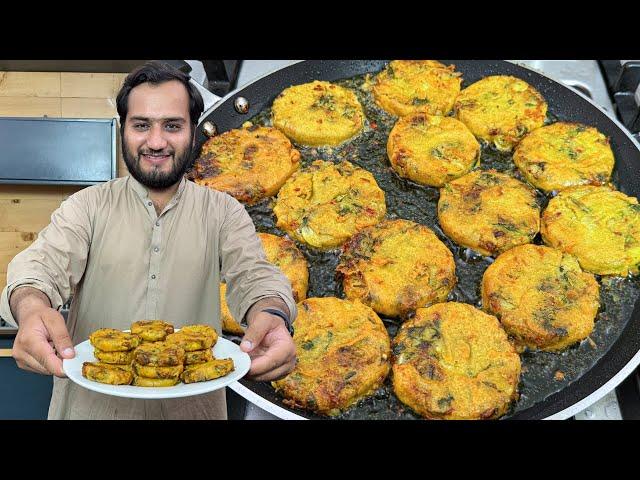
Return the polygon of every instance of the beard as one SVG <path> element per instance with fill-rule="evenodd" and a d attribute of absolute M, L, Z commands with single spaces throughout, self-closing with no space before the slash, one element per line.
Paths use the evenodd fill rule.
<path fill-rule="evenodd" d="M 151 171 L 143 171 L 140 164 L 140 156 L 144 154 L 153 154 L 154 152 L 147 149 L 141 149 L 136 153 L 132 152 L 126 140 L 123 135 L 122 140 L 122 151 L 124 161 L 131 175 L 139 182 L 143 185 L 151 189 L 160 190 L 170 187 L 180 181 L 189 167 L 191 163 L 193 148 L 191 142 L 181 151 L 166 151 L 162 152 L 171 154 L 171 163 L 172 167 L 169 172 L 163 172 L 153 167 Z"/>

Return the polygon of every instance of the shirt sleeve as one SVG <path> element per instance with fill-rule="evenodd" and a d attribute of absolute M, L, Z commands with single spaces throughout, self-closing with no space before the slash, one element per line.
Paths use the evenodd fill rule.
<path fill-rule="evenodd" d="M 58 309 L 68 301 L 72 293 L 84 274 L 91 237 L 91 223 L 89 213 L 89 188 L 76 193 L 63 202 L 51 217 L 51 223 L 40 232 L 35 240 L 28 248 L 16 255 L 7 268 L 7 284 L 0 297 L 0 316 L 8 323 L 17 327 L 17 323 L 11 312 L 9 298 L 17 287 L 28 286 L 38 289 L 48 296 L 53 308 Z"/>
<path fill-rule="evenodd" d="M 257 301 L 267 297 L 280 297 L 286 304 L 290 312 L 290 317 L 292 321 L 297 317 L 297 310 L 289 280 L 278 268 L 267 261 L 261 242 L 256 233 L 252 219 L 241 204 L 231 196 L 226 195 L 226 207 L 219 238 L 221 265 L 221 275 L 227 286 L 226 300 L 233 318 L 241 321 L 250 307 Z"/>

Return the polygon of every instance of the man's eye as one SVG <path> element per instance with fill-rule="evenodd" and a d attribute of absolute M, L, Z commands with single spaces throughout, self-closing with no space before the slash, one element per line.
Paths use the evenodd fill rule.
<path fill-rule="evenodd" d="M 181 126 L 180 124 L 167 124 L 166 126 L 167 130 L 174 131 L 180 130 Z"/>
<path fill-rule="evenodd" d="M 134 123 L 134 128 L 138 130 L 143 130 L 148 128 L 148 124 L 144 123 L 136 123 L 135 125 Z"/>

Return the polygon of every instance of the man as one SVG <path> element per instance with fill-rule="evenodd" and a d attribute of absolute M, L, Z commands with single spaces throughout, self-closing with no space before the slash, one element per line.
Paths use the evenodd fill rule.
<path fill-rule="evenodd" d="M 219 281 L 224 277 L 228 286 L 227 302 L 235 318 L 245 319 L 248 327 L 240 347 L 252 357 L 249 378 L 264 381 L 283 377 L 295 366 L 295 347 L 286 324 L 297 312 L 287 277 L 267 261 L 252 222 L 242 205 L 226 194 L 198 186 L 183 177 L 192 157 L 197 122 L 203 110 L 202 98 L 183 73 L 159 62 L 150 62 L 130 73 L 117 97 L 123 153 L 130 175 L 81 190 L 69 198 L 52 214 L 51 221 L 30 247 L 16 256 L 9 265 L 7 284 L 0 298 L 0 317 L 19 327 L 12 353 L 20 368 L 55 376 L 49 419 L 226 419 L 224 390 L 182 399 L 142 400 L 113 397 L 87 390 L 64 378 L 61 359 L 74 357 L 73 345 L 86 340 L 93 331 L 104 327 L 127 329 L 133 321 L 159 318 L 180 327 L 188 324 L 207 323 L 220 330 Z M 73 295 L 67 325 L 58 310 Z"/>

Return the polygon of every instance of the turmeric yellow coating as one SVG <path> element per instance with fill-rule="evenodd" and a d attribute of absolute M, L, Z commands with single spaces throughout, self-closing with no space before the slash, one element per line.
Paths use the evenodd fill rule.
<path fill-rule="evenodd" d="M 637 199 L 603 186 L 581 186 L 565 189 L 550 201 L 542 216 L 541 234 L 545 243 L 575 256 L 585 271 L 602 275 L 620 275 L 635 274 L 639 273 L 640 255 L 640 206 Z"/>
<path fill-rule="evenodd" d="M 392 317 L 405 317 L 420 307 L 444 301 L 456 283 L 455 264 L 452 253 L 428 227 L 406 220 L 386 220 L 375 226 L 365 229 L 352 238 L 344 247 L 337 270 L 343 275 L 343 284 L 345 296 L 352 301 L 356 299 L 371 307 L 379 314 Z"/>
<path fill-rule="evenodd" d="M 517 397 L 517 389 L 521 368 L 520 358 L 497 319 L 467 304 L 451 302 L 437 304 L 425 309 L 418 309 L 414 318 L 402 325 L 393 341 L 393 388 L 398 399 L 423 417 L 437 419 L 492 419 L 504 415 Z"/>
<path fill-rule="evenodd" d="M 317 160 L 307 167 L 295 173 L 285 184 L 278 195 L 273 211 L 277 218 L 277 227 L 287 232 L 292 238 L 316 248 L 325 250 L 339 246 L 360 230 L 379 222 L 386 213 L 385 194 L 378 186 L 372 174 L 346 161 L 337 164 L 327 161 Z"/>
<path fill-rule="evenodd" d="M 517 167 L 531 184 L 547 192 L 580 185 L 605 185 L 610 179 L 615 160 L 607 137 L 594 128 L 575 123 L 558 122 L 533 131 L 522 140 L 514 151 L 513 160 Z"/>
<path fill-rule="evenodd" d="M 503 253 L 485 271 L 482 281 L 482 303 L 486 311 L 498 317 L 506 331 L 515 338 L 518 344 L 534 349 L 553 351 L 561 350 L 585 338 L 592 332 L 599 305 L 599 286 L 593 275 L 582 271 L 575 257 L 550 247 L 529 244 L 515 247 Z"/>
<path fill-rule="evenodd" d="M 108 328 L 102 328 L 92 333 L 89 338 L 91 345 L 92 345 L 100 350 L 109 352 L 124 351 L 130 350 L 141 344 L 141 337 L 137 335 L 119 330 Z"/>
<path fill-rule="evenodd" d="M 309 146 L 334 146 L 344 142 L 359 133 L 363 128 L 365 116 L 362 108 L 354 92 L 346 88 L 324 81 L 314 81 L 309 83 L 292 86 L 286 89 L 277 96 L 273 103 L 272 110 L 272 117 L 273 125 L 296 143 Z"/>
<path fill-rule="evenodd" d="M 432 115 L 445 115 L 450 112 L 459 93 L 462 81 L 461 73 L 455 71 L 455 65 L 448 66 L 434 60 L 394 60 L 381 72 L 376 76 L 374 85 L 372 89 L 376 103 L 387 112 L 400 117 L 418 112 L 422 112 Z"/>
<path fill-rule="evenodd" d="M 438 204 L 438 218 L 441 226 L 446 235 L 462 246 L 473 249 L 485 255 L 496 255 L 517 245 L 531 242 L 540 229 L 540 209 L 536 202 L 535 190 L 527 185 L 505 174 L 494 171 L 484 171 L 476 170 L 445 185 L 440 191 L 440 198 Z"/>
<path fill-rule="evenodd" d="M 475 136 L 487 142 L 495 144 L 496 148 L 503 151 L 510 151 L 528 133 L 542 126 L 545 120 L 547 111 L 547 105 L 541 94 L 534 88 L 523 80 L 510 76 L 500 75 L 485 77 L 462 90 L 456 100 L 454 108 L 455 116 L 466 125 Z"/>
<path fill-rule="evenodd" d="M 467 173 L 480 161 L 480 145 L 465 125 L 452 117 L 431 116 L 418 113 L 405 116 L 396 123 L 389 135 L 387 146 L 387 154 L 393 168 L 400 176 L 425 185 L 440 187 L 446 183 Z"/>
<path fill-rule="evenodd" d="M 389 336 L 381 320 L 372 309 L 357 301 L 342 300 L 334 297 L 308 298 L 298 305 L 299 313 L 295 323 L 294 339 L 298 361 L 294 370 L 285 378 L 271 383 L 277 391 L 285 397 L 284 403 L 294 407 L 306 409 L 325 415 L 335 416 L 363 398 L 372 394 L 381 386 L 390 369 L 390 341 Z"/>
<path fill-rule="evenodd" d="M 202 147 L 199 158 L 195 161 L 192 175 L 195 183 L 220 191 L 226 192 L 241 202 L 251 205 L 265 198 L 275 195 L 286 180 L 300 165 L 300 154 L 285 135 L 275 128 L 254 125 L 246 128 L 234 129 L 208 139 Z"/>
<path fill-rule="evenodd" d="M 296 246 L 294 242 L 288 238 L 266 233 L 257 233 L 260 239 L 268 261 L 278 267 L 291 283 L 294 299 L 297 303 L 305 299 L 307 294 L 309 275 L 307 262 L 304 256 Z M 220 287 L 221 317 L 223 331 L 238 335 L 242 335 L 244 331 L 238 322 L 231 315 L 226 299 L 226 284 L 221 282 Z"/>

